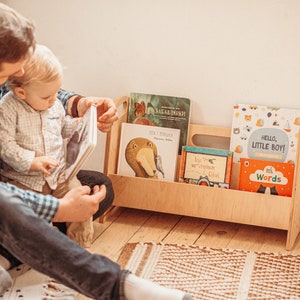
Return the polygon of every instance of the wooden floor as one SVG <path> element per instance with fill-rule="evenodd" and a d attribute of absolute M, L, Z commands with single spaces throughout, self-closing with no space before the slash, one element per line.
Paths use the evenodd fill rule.
<path fill-rule="evenodd" d="M 145 242 L 150 241 L 157 242 L 181 244 L 207 246 L 217 248 L 228 248 L 261 251 L 265 251 L 285 253 L 300 254 L 300 240 L 298 239 L 292 251 L 286 251 L 285 246 L 287 235 L 286 231 L 217 221 L 176 215 L 158 213 L 154 212 L 122 208 L 114 208 L 103 223 L 95 222 L 95 234 L 96 238 L 90 250 L 94 253 L 98 253 L 106 256 L 113 260 L 117 260 L 124 245 L 129 242 Z M 81 300 L 90 299 L 81 295 L 76 299 Z"/>

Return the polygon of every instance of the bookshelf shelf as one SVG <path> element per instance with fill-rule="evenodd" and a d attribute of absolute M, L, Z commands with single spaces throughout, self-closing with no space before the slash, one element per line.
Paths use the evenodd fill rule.
<path fill-rule="evenodd" d="M 241 191 L 237 190 L 239 173 L 239 163 L 233 163 L 233 167 L 231 181 L 231 189 L 207 187 L 175 182 L 162 181 L 156 180 L 125 176 L 116 174 L 121 123 L 127 121 L 127 108 L 129 97 L 126 96 L 116 99 L 116 105 L 121 108 L 119 120 L 114 125 L 107 137 L 105 166 L 104 171 L 111 179 L 114 187 L 115 195 L 114 205 L 117 206 L 141 209 L 223 221 L 266 227 L 279 229 L 287 231 L 286 249 L 291 251 L 300 231 L 300 181 L 298 184 L 296 179 L 300 173 L 300 169 L 297 162 L 296 164 L 293 193 L 291 197 L 278 196 Z M 207 126 L 191 124 L 189 128 L 188 145 L 193 146 L 204 146 L 195 144 L 195 140 L 200 136 L 209 137 L 225 139 L 230 139 L 230 128 Z"/>

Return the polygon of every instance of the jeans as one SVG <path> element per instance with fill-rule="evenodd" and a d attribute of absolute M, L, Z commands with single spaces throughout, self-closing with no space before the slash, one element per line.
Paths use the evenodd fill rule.
<path fill-rule="evenodd" d="M 120 269 L 119 265 L 104 256 L 90 253 L 79 246 L 62 233 L 56 230 L 44 220 L 40 219 L 33 210 L 22 202 L 19 197 L 4 189 L 0 190 L 0 244 L 18 259 L 27 264 L 34 269 L 51 277 L 57 280 L 63 284 L 91 298 L 101 300 L 119 300 L 123 299 L 124 291 L 123 283 L 128 272 Z"/>
<path fill-rule="evenodd" d="M 101 173 L 96 171 L 86 170 L 80 170 L 77 175 L 77 179 L 78 178 L 82 185 L 86 185 L 91 188 L 96 185 L 100 185 L 104 184 L 106 187 L 106 196 L 104 200 L 99 204 L 99 208 L 93 217 L 94 219 L 100 216 L 112 205 L 114 197 L 114 193 L 111 181 L 107 176 Z M 0 255 L 4 256 L 11 263 L 12 267 L 14 267 L 22 263 L 8 251 L 0 244 Z M 53 223 L 59 230 L 65 234 L 67 233 L 67 228 L 66 223 L 58 222 Z"/>

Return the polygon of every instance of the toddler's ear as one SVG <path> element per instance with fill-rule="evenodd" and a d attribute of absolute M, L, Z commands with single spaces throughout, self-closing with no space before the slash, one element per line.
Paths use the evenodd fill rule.
<path fill-rule="evenodd" d="M 25 91 L 24 89 L 20 87 L 16 87 L 14 90 L 14 92 L 18 98 L 23 99 L 21 100 L 25 99 Z"/>

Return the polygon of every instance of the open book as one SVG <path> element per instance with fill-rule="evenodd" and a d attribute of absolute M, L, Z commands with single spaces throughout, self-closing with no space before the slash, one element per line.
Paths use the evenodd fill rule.
<path fill-rule="evenodd" d="M 89 109 L 84 115 L 81 121 L 78 125 L 72 136 L 67 140 L 66 149 L 66 169 L 65 173 L 66 179 L 70 179 L 76 175 L 95 147 L 97 143 L 97 110 L 96 106 L 92 105 Z"/>

